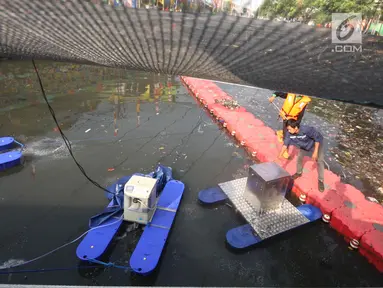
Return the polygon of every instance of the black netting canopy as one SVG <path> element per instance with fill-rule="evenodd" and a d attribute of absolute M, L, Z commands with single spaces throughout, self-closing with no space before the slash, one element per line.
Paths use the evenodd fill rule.
<path fill-rule="evenodd" d="M 251 85 L 259 87 L 305 94 L 323 98 L 334 99 L 371 105 L 383 106 L 382 84 L 383 80 L 383 45 L 380 36 L 363 34 L 362 52 L 333 52 L 334 48 L 331 39 L 331 29 L 314 27 L 304 23 L 266 20 L 255 17 L 240 17 L 221 12 L 217 13 L 176 12 L 155 9 L 116 7 L 83 0 L 64 1 L 52 0 L 0 0 L 0 58 L 48 59 L 156 72 L 197 77 Z"/>

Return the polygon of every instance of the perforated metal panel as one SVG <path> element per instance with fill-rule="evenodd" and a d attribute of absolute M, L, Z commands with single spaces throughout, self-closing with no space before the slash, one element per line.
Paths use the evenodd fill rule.
<path fill-rule="evenodd" d="M 262 215 L 257 215 L 256 211 L 247 203 L 243 197 L 244 192 L 246 187 L 247 177 L 246 177 L 219 184 L 220 187 L 243 216 L 253 228 L 260 238 L 265 239 L 275 235 L 292 229 L 296 227 L 309 222 L 309 220 L 299 212 L 300 211 L 287 200 L 283 201 L 281 209 L 265 211 Z"/>

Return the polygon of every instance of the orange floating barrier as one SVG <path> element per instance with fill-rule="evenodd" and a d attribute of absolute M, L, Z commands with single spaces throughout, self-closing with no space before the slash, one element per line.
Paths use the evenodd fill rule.
<path fill-rule="evenodd" d="M 382 229 L 375 229 L 365 233 L 362 237 L 360 243 L 360 248 L 359 250 L 360 254 L 366 257 L 370 263 L 374 265 L 379 271 L 383 273 L 383 257 L 382 259 L 383 252 L 382 241 L 383 233 Z"/>

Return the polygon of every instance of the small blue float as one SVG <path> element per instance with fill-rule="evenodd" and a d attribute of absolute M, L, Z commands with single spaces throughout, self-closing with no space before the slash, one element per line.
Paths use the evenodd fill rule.
<path fill-rule="evenodd" d="M 203 204 L 208 204 L 206 205 L 213 204 L 218 204 L 223 202 L 226 201 L 227 197 L 220 187 L 214 187 L 210 188 L 200 191 L 198 197 L 199 201 Z"/>
<path fill-rule="evenodd" d="M 13 146 L 14 148 L 15 139 L 12 137 L 0 137 L 0 152 L 3 151 L 12 149 Z"/>
<path fill-rule="evenodd" d="M 130 259 L 130 267 L 132 271 L 142 275 L 149 275 L 157 266 L 176 215 L 184 190 L 184 183 L 172 179 L 171 167 L 158 166 L 157 170 L 149 175 L 137 174 L 123 177 L 107 188 L 111 193 L 107 193 L 106 195 L 110 202 L 103 212 L 92 217 L 89 222 L 90 228 L 94 228 L 89 231 L 77 248 L 76 253 L 78 258 L 85 261 L 97 262 L 106 250 L 124 220 L 129 219 L 127 221 L 137 226 L 143 223 L 146 212 L 149 217 L 139 241 Z M 155 190 L 140 189 L 141 186 L 130 184 L 134 176 L 138 176 L 133 181 L 139 181 L 146 182 L 142 178 L 150 178 L 155 179 Z M 148 199 L 155 199 L 150 203 L 155 203 L 155 209 L 143 204 L 143 200 L 138 197 L 145 194 Z M 129 198 L 135 189 L 138 196 Z M 134 218 L 138 220 L 136 221 L 129 221 Z M 130 208 L 134 206 L 139 206 L 139 208 Z M 135 218 L 134 213 L 137 213 L 137 218 Z M 150 210 L 154 210 L 151 215 Z"/>
<path fill-rule="evenodd" d="M 23 159 L 23 157 L 21 149 L 17 151 L 15 145 L 19 145 L 23 149 L 24 145 L 15 140 L 13 137 L 1 137 L 0 140 L 0 171 L 2 171 L 13 167 L 21 164 Z"/>
<path fill-rule="evenodd" d="M 219 187 L 209 188 L 199 192 L 198 198 L 201 203 L 207 205 L 223 203 L 229 200 L 249 223 L 229 230 L 226 235 L 226 241 L 232 247 L 238 249 L 245 249 L 257 244 L 267 239 L 315 221 L 322 218 L 321 210 L 312 205 L 306 204 L 295 207 L 284 197 L 291 182 L 291 176 L 283 169 L 275 163 L 264 163 L 254 165 L 249 168 L 249 177 L 242 178 L 219 184 Z"/>

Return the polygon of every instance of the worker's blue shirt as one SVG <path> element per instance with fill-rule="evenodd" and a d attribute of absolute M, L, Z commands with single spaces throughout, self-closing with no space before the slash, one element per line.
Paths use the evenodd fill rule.
<path fill-rule="evenodd" d="M 304 150 L 309 151 L 313 150 L 315 142 L 319 142 L 322 146 L 323 138 L 322 134 L 313 127 L 301 125 L 297 134 L 292 134 L 287 131 L 287 134 L 284 141 L 284 145 L 288 147 L 289 145 L 293 145 L 298 147 Z"/>

